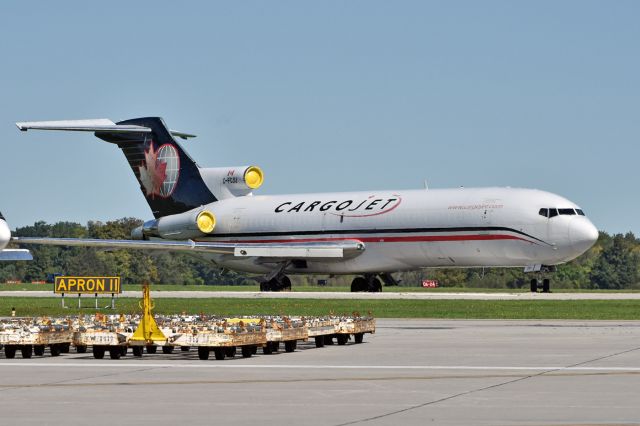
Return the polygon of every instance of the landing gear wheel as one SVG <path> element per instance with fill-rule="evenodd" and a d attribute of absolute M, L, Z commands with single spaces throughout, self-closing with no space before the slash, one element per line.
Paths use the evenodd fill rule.
<path fill-rule="evenodd" d="M 534 278 L 535 279 L 531 279 L 530 284 L 530 292 L 535 293 L 537 293 L 538 289 L 538 280 Z"/>
<path fill-rule="evenodd" d="M 198 349 L 198 356 L 200 360 L 207 360 L 209 357 L 210 351 L 209 347 L 199 346 Z M 216 359 L 218 359 L 217 354 L 216 352 Z"/>
<path fill-rule="evenodd" d="M 324 340 L 324 336 L 318 336 L 316 337 L 315 338 L 315 344 L 317 348 L 319 348 L 324 347 L 325 343 Z"/>
<path fill-rule="evenodd" d="M 357 277 L 352 281 L 351 288 L 351 292 L 363 292 L 367 291 L 368 286 L 366 280 L 362 277 Z"/>
<path fill-rule="evenodd" d="M 338 345 L 345 345 L 347 342 L 349 338 L 349 335 L 345 334 L 339 334 L 338 333 L 337 338 Z"/>
<path fill-rule="evenodd" d="M 216 360 L 224 360 L 225 358 L 225 352 L 224 348 L 214 348 L 214 355 Z"/>
<path fill-rule="evenodd" d="M 93 355 L 95 359 L 103 359 L 105 354 L 105 348 L 102 346 L 100 346 L 94 345 L 92 349 Z M 52 354 L 53 356 L 53 351 Z"/>
<path fill-rule="evenodd" d="M 33 346 L 31 345 L 23 345 L 21 348 L 21 352 L 22 358 L 31 358 L 33 353 Z"/>
<path fill-rule="evenodd" d="M 280 290 L 283 291 L 289 291 L 289 293 L 292 289 L 292 284 L 290 278 L 286 276 L 282 276 L 280 280 Z"/>
<path fill-rule="evenodd" d="M 122 354 L 122 351 L 120 347 L 118 346 L 113 346 L 109 348 L 109 355 L 111 359 L 120 359 Z"/>
<path fill-rule="evenodd" d="M 253 351 L 252 346 L 242 346 L 241 349 L 241 353 L 243 358 L 249 358 L 253 355 Z"/>
<path fill-rule="evenodd" d="M 17 350 L 16 346 L 12 345 L 5 345 L 4 349 L 5 351 L 5 356 L 7 359 L 11 359 L 15 358 L 16 348 Z"/>
<path fill-rule="evenodd" d="M 173 346 L 162 346 L 162 350 L 163 354 L 171 354 L 173 352 L 174 348 Z"/>
<path fill-rule="evenodd" d="M 382 286 L 380 280 L 376 278 L 372 278 L 374 279 L 371 279 L 368 285 L 368 291 L 371 292 L 381 292 L 382 290 Z"/>
<path fill-rule="evenodd" d="M 87 351 L 87 346 L 85 345 L 80 345 L 76 346 L 76 352 L 79 353 L 86 353 Z"/>
<path fill-rule="evenodd" d="M 359 344 L 363 342 L 364 333 L 357 333 L 355 334 L 354 335 L 354 342 L 357 344 Z"/>
<path fill-rule="evenodd" d="M 132 349 L 133 356 L 138 357 L 142 357 L 143 353 L 143 347 L 141 346 L 133 346 Z"/>
<path fill-rule="evenodd" d="M 157 346 L 153 345 L 149 345 L 145 347 L 147 348 L 146 349 L 148 354 L 155 354 L 157 351 Z"/>
<path fill-rule="evenodd" d="M 550 279 L 543 279 L 543 293 L 550 293 Z"/>
<path fill-rule="evenodd" d="M 43 345 L 34 345 L 34 354 L 37 356 L 43 356 L 45 351 L 45 346 Z"/>

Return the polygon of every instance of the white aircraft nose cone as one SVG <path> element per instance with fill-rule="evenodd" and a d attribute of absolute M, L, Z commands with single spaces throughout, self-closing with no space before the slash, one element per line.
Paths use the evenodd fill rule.
<path fill-rule="evenodd" d="M 596 227 L 586 218 L 582 219 L 577 220 L 572 223 L 570 230 L 570 237 L 572 245 L 575 249 L 583 253 L 593 246 L 599 237 L 599 233 Z"/>
<path fill-rule="evenodd" d="M 9 228 L 7 224 L 4 220 L 0 219 L 0 250 L 4 249 L 7 245 L 10 240 L 11 236 L 11 234 Z"/>

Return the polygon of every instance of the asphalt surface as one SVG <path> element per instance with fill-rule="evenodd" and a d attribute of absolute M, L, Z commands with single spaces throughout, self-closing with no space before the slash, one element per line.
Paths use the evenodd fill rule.
<path fill-rule="evenodd" d="M 94 360 L 90 354 L 66 354 L 56 358 L 50 356 L 8 360 L 0 354 L 0 407 L 5 424 L 35 425 L 60 424 L 136 424 L 247 425 L 268 424 L 356 425 L 547 425 L 640 424 L 640 408 L 637 395 L 640 388 L 640 322 L 379 320 L 377 334 L 365 336 L 365 343 L 316 348 L 309 344 L 299 345 L 296 352 L 231 359 L 199 361 L 195 352 L 145 355 L 140 359 Z"/>
<path fill-rule="evenodd" d="M 512 293 L 480 293 L 462 292 L 458 293 L 432 292 L 416 292 L 384 291 L 380 293 L 321 292 L 260 292 L 238 291 L 159 291 L 151 289 L 152 298 L 232 298 L 265 299 L 273 298 L 284 299 L 354 299 L 377 300 L 443 300 L 447 299 L 470 300 L 640 300 L 640 293 L 613 293 L 607 292 L 595 293 L 532 293 L 528 292 Z M 51 291 L 0 291 L 0 296 L 13 297 L 60 297 Z M 142 291 L 125 291 L 117 297 L 142 298 Z M 68 294 L 70 299 L 77 298 L 77 294 Z M 86 295 L 85 297 L 93 298 L 93 295 Z"/>

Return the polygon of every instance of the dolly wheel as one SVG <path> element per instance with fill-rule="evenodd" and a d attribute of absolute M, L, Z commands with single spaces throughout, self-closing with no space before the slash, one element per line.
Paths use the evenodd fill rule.
<path fill-rule="evenodd" d="M 117 346 L 113 346 L 109 348 L 109 355 L 111 359 L 120 359 L 122 352 L 121 347 Z"/>
<path fill-rule="evenodd" d="M 23 345 L 21 348 L 21 352 L 22 358 L 31 358 L 33 353 L 33 346 L 31 345 Z"/>
<path fill-rule="evenodd" d="M 337 338 L 338 345 L 345 345 L 347 342 L 349 338 L 349 335 L 345 334 L 339 334 L 338 333 Z"/>
<path fill-rule="evenodd" d="M 319 348 L 324 347 L 325 343 L 324 340 L 324 336 L 316 336 L 315 339 L 315 344 L 317 348 Z"/>
<path fill-rule="evenodd" d="M 244 358 L 248 358 L 252 356 L 253 352 L 253 351 L 251 346 L 242 346 L 241 349 L 242 357 Z"/>
<path fill-rule="evenodd" d="M 76 348 L 76 352 L 79 353 L 86 353 L 87 351 L 87 346 L 85 345 L 77 345 Z"/>
<path fill-rule="evenodd" d="M 45 345 L 34 345 L 34 354 L 37 356 L 43 356 L 45 351 Z"/>
<path fill-rule="evenodd" d="M 357 344 L 359 344 L 363 342 L 364 333 L 357 333 L 355 334 L 354 335 L 354 342 Z"/>
<path fill-rule="evenodd" d="M 146 348 L 148 354 L 155 354 L 157 351 L 157 346 L 153 345 L 147 345 Z"/>
<path fill-rule="evenodd" d="M 173 352 L 174 348 L 173 346 L 162 346 L 162 350 L 163 354 L 171 354 Z"/>
<path fill-rule="evenodd" d="M 294 340 L 290 341 L 286 341 L 285 344 L 285 351 L 288 352 L 292 352 L 295 350 L 296 346 L 296 341 Z"/>
<path fill-rule="evenodd" d="M 225 356 L 225 352 L 224 348 L 214 348 L 214 353 L 216 361 L 217 360 L 224 360 Z"/>
<path fill-rule="evenodd" d="M 93 348 L 93 355 L 95 359 L 103 359 L 105 354 L 105 348 L 104 346 L 100 346 L 94 345 Z"/>
<path fill-rule="evenodd" d="M 15 358 L 16 348 L 16 346 L 12 345 L 5 345 L 4 349 L 5 351 L 5 356 L 7 359 L 11 359 Z"/>
<path fill-rule="evenodd" d="M 60 345 L 58 344 L 53 344 L 49 345 L 51 356 L 56 357 L 60 355 L 61 351 Z"/>
<path fill-rule="evenodd" d="M 236 353 L 236 347 L 234 346 L 230 346 L 232 347 L 228 347 L 224 348 L 224 353 L 226 357 L 231 358 L 235 357 Z"/>
<path fill-rule="evenodd" d="M 142 357 L 143 353 L 143 347 L 141 346 L 133 346 L 132 349 L 133 355 L 136 357 Z"/>

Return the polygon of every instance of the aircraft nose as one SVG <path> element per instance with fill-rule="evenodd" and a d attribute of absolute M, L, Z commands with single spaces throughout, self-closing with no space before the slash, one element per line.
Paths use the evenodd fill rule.
<path fill-rule="evenodd" d="M 10 240 L 11 236 L 11 234 L 9 228 L 7 224 L 4 220 L 0 219 L 0 250 L 4 249 L 7 245 Z"/>
<path fill-rule="evenodd" d="M 583 253 L 593 246 L 599 237 L 599 233 L 596 227 L 586 218 L 579 218 L 582 220 L 577 220 L 572 223 L 570 230 L 570 239 L 573 247 Z"/>

